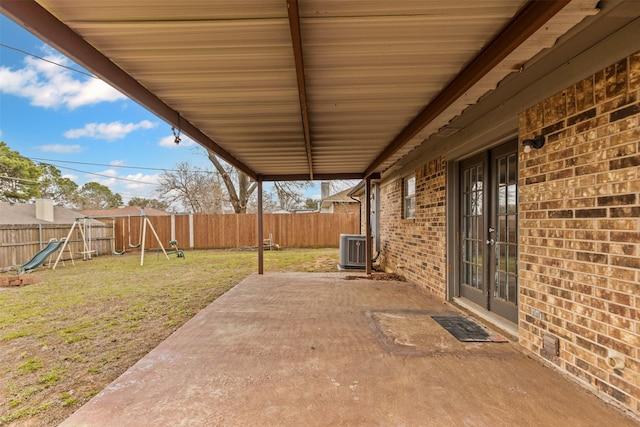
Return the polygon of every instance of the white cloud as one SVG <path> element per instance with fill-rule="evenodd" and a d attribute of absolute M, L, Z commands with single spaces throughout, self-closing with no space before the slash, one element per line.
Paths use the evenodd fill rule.
<path fill-rule="evenodd" d="M 71 174 L 61 174 L 62 178 L 67 178 L 74 182 L 77 182 L 79 178 L 77 175 Z"/>
<path fill-rule="evenodd" d="M 92 105 L 104 102 L 112 102 L 127 99 L 124 95 L 101 80 L 90 77 L 74 78 L 80 75 L 68 69 L 31 57 L 26 57 L 24 61 L 24 67 L 20 69 L 14 69 L 7 67 L 0 67 L 0 92 L 30 99 L 31 105 L 47 108 L 58 108 L 63 106 L 70 110 L 87 105 Z M 68 59 L 47 46 L 43 46 L 44 56 L 46 60 L 67 66 L 73 65 Z"/>
<path fill-rule="evenodd" d="M 75 139 L 84 137 L 96 139 L 103 139 L 108 141 L 112 141 L 118 139 L 122 139 L 132 132 L 141 129 L 149 129 L 153 128 L 157 125 L 147 120 L 144 120 L 138 123 L 123 123 L 119 121 L 108 123 L 88 123 L 82 128 L 69 130 L 63 133 L 65 137 L 71 139 Z"/>
<path fill-rule="evenodd" d="M 110 165 L 115 166 L 122 166 L 126 165 L 126 162 L 123 160 L 113 160 L 109 162 Z"/>
<path fill-rule="evenodd" d="M 138 194 L 144 193 L 145 197 L 152 198 L 160 178 L 160 174 L 147 174 L 141 173 L 122 175 L 114 168 L 109 168 L 94 175 L 92 174 L 86 176 L 87 181 L 95 181 L 110 188 L 112 192 L 121 194 L 131 192 L 132 189 Z"/>
<path fill-rule="evenodd" d="M 111 188 L 120 182 L 115 178 L 118 178 L 118 172 L 114 169 L 108 169 L 97 173 L 99 175 L 88 175 L 87 178 L 88 181 L 94 181 Z"/>
<path fill-rule="evenodd" d="M 158 146 L 169 148 L 188 147 L 192 146 L 196 143 L 192 139 L 185 135 L 180 135 L 181 140 L 179 144 L 175 144 L 175 136 L 171 135 L 164 137 L 160 140 Z"/>
<path fill-rule="evenodd" d="M 154 188 L 158 183 L 160 178 L 160 174 L 148 174 L 139 173 L 135 174 L 130 174 L 123 177 L 131 181 L 127 181 L 121 182 L 126 189 L 130 190 L 145 189 L 143 190 L 156 189 Z M 130 182 L 135 181 L 137 182 Z"/>
<path fill-rule="evenodd" d="M 82 147 L 76 144 L 72 145 L 56 144 L 50 144 L 34 147 L 37 149 L 44 152 L 61 153 L 65 154 L 72 153 L 78 153 L 82 151 Z"/>

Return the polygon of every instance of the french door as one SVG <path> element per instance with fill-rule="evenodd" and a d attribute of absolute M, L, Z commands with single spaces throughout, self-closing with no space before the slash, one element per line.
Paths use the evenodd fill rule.
<path fill-rule="evenodd" d="M 518 210 L 517 193 L 517 141 L 512 141 L 460 163 L 460 222 L 459 226 L 460 272 L 459 295 L 490 311 L 495 313 L 515 323 L 517 322 L 518 286 L 517 265 L 518 251 L 517 236 Z"/>

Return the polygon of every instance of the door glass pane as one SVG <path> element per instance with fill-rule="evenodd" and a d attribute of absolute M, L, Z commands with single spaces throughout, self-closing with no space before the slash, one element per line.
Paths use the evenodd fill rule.
<path fill-rule="evenodd" d="M 515 153 L 496 159 L 495 163 L 498 175 L 497 180 L 496 215 L 495 219 L 497 227 L 496 233 L 495 258 L 496 272 L 494 277 L 495 285 L 492 296 L 517 304 L 517 158 Z"/>
<path fill-rule="evenodd" d="M 507 156 L 508 162 L 508 169 L 507 174 L 508 178 L 507 185 L 507 212 L 510 214 L 515 214 L 517 211 L 517 157 L 515 153 Z"/>
<path fill-rule="evenodd" d="M 468 194 L 469 192 L 471 179 L 470 181 L 470 170 L 468 169 L 463 172 L 463 190 L 465 194 Z"/>
<path fill-rule="evenodd" d="M 505 158 L 501 158 L 496 161 L 497 170 L 496 172 L 498 176 L 497 182 L 498 184 L 496 189 L 497 193 L 497 211 L 498 215 L 502 215 L 506 213 L 506 203 L 507 193 L 506 189 L 507 185 L 507 166 Z"/>
<path fill-rule="evenodd" d="M 507 284 L 507 288 L 508 294 L 506 300 L 516 305 L 517 305 L 518 302 L 517 297 L 517 274 L 508 274 L 507 277 L 508 282 Z"/>
<path fill-rule="evenodd" d="M 483 175 L 482 164 L 477 164 L 466 169 L 462 172 L 463 182 L 462 207 L 462 279 L 464 283 L 477 289 L 483 289 L 482 269 L 483 233 L 483 182 L 482 184 Z"/>
<path fill-rule="evenodd" d="M 508 182 L 509 184 L 513 184 L 517 182 L 517 155 L 514 153 L 507 157 L 508 159 Z"/>

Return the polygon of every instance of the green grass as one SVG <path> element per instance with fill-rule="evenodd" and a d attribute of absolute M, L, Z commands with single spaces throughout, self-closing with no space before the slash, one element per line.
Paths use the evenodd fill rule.
<path fill-rule="evenodd" d="M 35 272 L 40 282 L 25 287 L 0 289 L 0 387 L 0 425 L 56 425 L 111 382 L 193 316 L 248 275 L 257 272 L 257 254 L 253 252 L 212 250 L 208 251 L 188 251 L 185 258 L 159 258 L 154 254 L 146 255 L 144 267 L 139 265 L 139 254 L 99 257 L 89 261 L 60 266 L 54 271 L 42 268 Z M 338 249 L 325 249 L 269 251 L 264 252 L 265 272 L 286 271 L 335 271 Z"/>
<path fill-rule="evenodd" d="M 35 358 L 27 359 L 17 367 L 17 375 L 25 375 L 36 371 L 42 369 L 42 361 L 40 357 Z"/>

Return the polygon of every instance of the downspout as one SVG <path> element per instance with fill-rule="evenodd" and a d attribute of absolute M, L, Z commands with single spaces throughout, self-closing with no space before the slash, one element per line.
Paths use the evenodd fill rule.
<path fill-rule="evenodd" d="M 363 230 L 362 229 L 362 204 L 360 200 L 353 197 L 351 191 L 349 194 L 348 192 L 348 197 L 358 203 L 359 207 L 358 209 L 359 219 L 359 231 Z"/>
<path fill-rule="evenodd" d="M 366 275 L 370 276 L 372 272 L 372 245 L 371 226 L 370 222 L 371 218 L 371 178 L 370 176 L 365 179 L 365 198 L 366 196 L 365 204 L 366 215 L 365 224 L 365 241 L 366 263 Z"/>
<path fill-rule="evenodd" d="M 351 199 L 359 204 L 358 214 L 359 212 L 359 233 L 362 229 L 362 202 L 358 199 L 352 196 L 366 181 L 362 181 L 356 185 L 347 195 Z M 376 263 L 380 255 L 380 251 L 378 247 L 376 256 L 371 259 L 371 264 Z M 370 212 L 367 216 L 370 217 Z"/>

